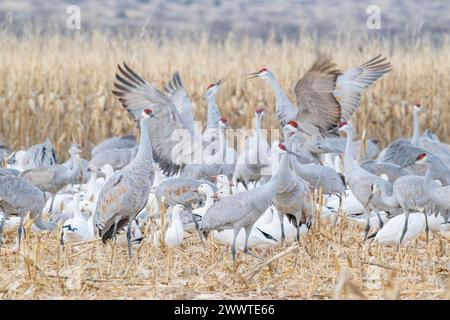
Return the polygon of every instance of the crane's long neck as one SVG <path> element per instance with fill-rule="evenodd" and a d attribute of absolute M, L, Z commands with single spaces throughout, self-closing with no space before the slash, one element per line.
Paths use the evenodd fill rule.
<path fill-rule="evenodd" d="M 74 151 L 71 152 L 71 157 L 72 167 L 70 170 L 69 175 L 71 179 L 72 180 L 77 179 L 80 174 L 81 169 L 80 164 L 80 160 L 78 156 L 77 158 L 77 153 Z"/>
<path fill-rule="evenodd" d="M 261 163 L 260 159 L 260 155 L 261 149 L 260 151 L 261 137 L 261 116 L 258 114 L 257 113 L 255 120 L 256 141 L 257 162 L 258 164 Z"/>
<path fill-rule="evenodd" d="M 348 130 L 347 133 L 345 150 L 344 155 L 344 168 L 346 173 L 353 169 L 357 164 L 353 156 L 352 144 L 353 138 L 353 130 Z"/>
<path fill-rule="evenodd" d="M 399 206 L 398 200 L 393 192 L 388 192 L 385 185 L 383 185 L 385 184 L 381 185 L 381 199 L 386 206 L 393 208 L 395 208 Z"/>
<path fill-rule="evenodd" d="M 436 187 L 433 185 L 432 180 L 433 172 L 431 164 L 427 164 L 427 169 L 426 174 L 424 180 L 424 190 L 426 190 L 428 192 L 432 193 L 434 192 Z"/>
<path fill-rule="evenodd" d="M 413 117 L 413 130 L 412 143 L 416 146 L 420 146 L 420 133 L 419 116 L 419 112 L 415 111 L 414 110 Z"/>
<path fill-rule="evenodd" d="M 141 133 L 141 137 L 139 147 L 136 156 L 136 160 L 145 164 L 149 166 L 149 167 L 153 165 L 153 160 L 152 147 L 149 134 L 148 128 L 146 122 L 141 117 L 140 123 Z M 149 168 L 149 173 L 151 169 Z"/>
<path fill-rule="evenodd" d="M 214 93 L 211 95 L 207 96 L 207 105 L 208 109 L 207 116 L 207 127 L 208 129 L 212 128 L 216 128 L 218 127 L 218 123 L 221 116 L 221 114 L 217 106 Z"/>
<path fill-rule="evenodd" d="M 227 145 L 226 143 L 225 132 L 224 128 L 220 125 L 219 126 L 219 145 L 221 149 L 221 151 L 217 153 L 220 158 L 221 164 L 225 162 L 222 161 L 225 161 L 226 157 L 226 151 Z"/>
<path fill-rule="evenodd" d="M 288 117 L 292 117 L 294 115 L 288 114 L 289 110 L 293 108 L 291 103 L 289 99 L 273 75 L 271 75 L 268 77 L 272 86 L 275 96 L 275 106 L 277 118 L 282 122 L 282 128 L 286 122 L 293 119 L 288 119 Z"/>

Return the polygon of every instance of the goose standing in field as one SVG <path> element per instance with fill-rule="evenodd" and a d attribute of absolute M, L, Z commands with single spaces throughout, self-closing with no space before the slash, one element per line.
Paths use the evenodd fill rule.
<path fill-rule="evenodd" d="M 338 128 L 339 122 L 347 122 L 359 106 L 362 92 L 384 74 L 391 70 L 391 64 L 379 55 L 363 64 L 343 72 L 339 71 L 329 57 L 321 55 L 316 60 L 312 66 L 303 77 L 296 84 L 294 90 L 298 106 L 293 105 L 278 83 L 273 73 L 265 68 L 255 73 L 249 74 L 249 78 L 256 77 L 270 81 L 275 94 L 276 114 L 282 128 L 291 120 L 297 120 L 304 131 L 308 134 L 314 136 L 329 135 Z"/>
<path fill-rule="evenodd" d="M 148 120 L 154 116 L 151 109 L 145 108 L 142 113 L 140 119 L 141 138 L 138 151 L 136 157 L 126 167 L 114 173 L 112 177 L 105 183 L 100 192 L 97 203 L 93 219 L 93 224 L 98 230 L 103 242 L 116 236 L 117 232 L 121 230 L 124 225 L 128 224 L 127 232 L 128 248 L 128 254 L 131 259 L 131 225 L 133 220 L 137 215 L 146 205 L 151 186 L 151 176 L 153 163 L 152 148 L 149 133 L 147 127 Z"/>
<path fill-rule="evenodd" d="M 381 244 L 386 245 L 400 245 L 404 239 L 406 241 L 416 238 L 424 229 L 425 224 L 424 215 L 421 213 L 411 213 L 408 220 L 406 214 L 398 215 L 388 220 L 384 227 L 377 232 L 374 241 Z M 404 232 L 405 228 L 404 227 L 407 223 L 407 233 Z"/>
<path fill-rule="evenodd" d="M 223 174 L 220 174 L 216 176 L 212 176 L 213 181 L 215 181 L 217 187 L 221 193 L 228 196 L 229 195 L 233 192 L 232 191 L 233 184 L 232 184 L 227 176 Z"/>
<path fill-rule="evenodd" d="M 261 132 L 261 123 L 264 112 L 264 108 L 257 108 L 255 114 L 255 135 L 251 137 L 246 137 L 244 148 L 238 158 L 236 168 L 233 177 L 233 181 L 236 187 L 240 181 L 247 190 L 250 182 L 252 181 L 256 184 L 259 180 L 262 173 L 262 169 L 269 166 L 270 161 L 268 156 L 270 151 L 270 148 Z"/>
<path fill-rule="evenodd" d="M 65 221 L 62 227 L 61 234 L 62 232 L 62 243 L 71 243 L 84 241 L 88 240 L 93 239 L 94 235 L 92 221 L 91 217 L 87 222 L 80 209 L 80 193 L 75 193 L 73 201 L 73 217 Z"/>
<path fill-rule="evenodd" d="M 212 187 L 208 184 L 200 184 L 197 189 L 192 190 L 201 194 L 205 196 L 206 199 L 203 205 L 203 207 L 195 208 L 197 209 L 192 210 L 193 213 L 202 217 L 207 210 L 214 204 L 214 198 L 215 193 Z"/>
<path fill-rule="evenodd" d="M 80 164 L 80 160 L 79 153 L 83 151 L 76 145 L 74 143 L 69 150 L 71 156 L 72 166 L 71 168 L 63 165 L 52 165 L 39 167 L 23 172 L 21 176 L 44 192 L 48 192 L 51 193 L 51 197 L 50 212 L 52 212 L 54 199 L 58 191 L 59 191 L 67 185 L 75 183 L 80 174 L 81 169 Z"/>
<path fill-rule="evenodd" d="M 34 223 L 40 230 L 54 230 L 55 224 L 51 222 L 45 222 L 42 218 L 42 210 L 45 204 L 45 198 L 44 193 L 35 186 L 22 178 L 10 175 L 4 176 L 0 175 L 0 209 L 3 213 L 5 218 L 12 216 L 19 216 L 20 220 L 18 230 L 19 247 L 21 239 L 23 217 L 30 211 L 30 217 L 34 219 Z M 4 219 L 0 223 L 0 246 L 1 244 L 2 230 L 4 222 Z"/>
<path fill-rule="evenodd" d="M 135 137 L 132 135 L 125 135 L 127 136 L 112 137 L 104 140 L 100 143 L 95 146 L 92 150 L 91 153 L 93 157 L 106 151 L 106 150 L 117 149 L 131 149 L 137 146 L 137 142 Z"/>
<path fill-rule="evenodd" d="M 165 244 L 170 247 L 175 247 L 181 244 L 184 238 L 184 232 L 183 225 L 179 216 L 186 211 L 183 205 L 178 204 L 173 207 L 171 213 L 171 223 L 165 234 Z"/>

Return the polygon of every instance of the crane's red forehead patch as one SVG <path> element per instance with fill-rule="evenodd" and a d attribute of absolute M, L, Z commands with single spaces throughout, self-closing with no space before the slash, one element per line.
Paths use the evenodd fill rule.
<path fill-rule="evenodd" d="M 347 123 L 346 121 L 342 121 L 340 122 L 339 123 L 338 127 L 340 128 L 348 124 Z"/>
<path fill-rule="evenodd" d="M 269 70 L 267 68 L 263 68 L 259 70 L 259 73 L 261 73 Z"/>
<path fill-rule="evenodd" d="M 288 124 L 295 128 L 299 128 L 297 127 L 299 126 L 297 121 L 292 120 L 288 122 Z"/>
<path fill-rule="evenodd" d="M 286 146 L 282 143 L 281 142 L 278 146 L 280 149 L 285 150 L 286 150 Z"/>
<path fill-rule="evenodd" d="M 217 84 L 213 83 L 208 85 L 207 90 L 215 86 Z"/>
<path fill-rule="evenodd" d="M 227 123 L 228 122 L 227 119 L 226 119 L 222 117 L 221 119 L 220 117 L 220 121 L 223 123 Z"/>
<path fill-rule="evenodd" d="M 142 111 L 144 111 L 144 113 L 148 115 L 152 113 L 152 110 L 150 108 L 146 108 Z"/>
<path fill-rule="evenodd" d="M 416 103 L 415 106 L 421 108 L 421 104 L 420 103 Z"/>
<path fill-rule="evenodd" d="M 259 106 L 256 110 L 256 113 L 260 113 L 264 112 L 264 108 L 260 107 Z"/>
<path fill-rule="evenodd" d="M 421 153 L 417 156 L 416 160 L 420 160 L 424 158 L 426 155 L 426 153 Z"/>

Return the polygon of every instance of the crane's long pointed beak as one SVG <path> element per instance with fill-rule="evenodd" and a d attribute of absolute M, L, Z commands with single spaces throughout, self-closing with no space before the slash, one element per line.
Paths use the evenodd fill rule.
<path fill-rule="evenodd" d="M 246 79 L 249 80 L 247 79 L 257 78 L 259 76 L 259 72 L 253 72 L 255 73 L 250 73 L 246 75 Z"/>
<path fill-rule="evenodd" d="M 219 86 L 229 79 L 230 77 L 231 79 L 231 75 L 229 74 L 227 74 L 227 75 L 223 77 L 223 78 L 216 82 L 216 85 Z"/>

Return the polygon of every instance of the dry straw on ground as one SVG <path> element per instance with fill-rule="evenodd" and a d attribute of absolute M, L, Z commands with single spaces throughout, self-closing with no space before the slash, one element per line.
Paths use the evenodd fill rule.
<path fill-rule="evenodd" d="M 129 38 L 95 33 L 89 36 L 66 37 L 59 35 L 38 36 L 28 35 L 20 38 L 9 33 L 0 34 L 0 110 L 0 141 L 16 148 L 29 146 L 50 137 L 60 151 L 66 151 L 73 137 L 88 148 L 108 136 L 132 132 L 134 125 L 111 92 L 117 64 L 124 61 L 150 81 L 161 87 L 171 76 L 174 71 L 179 70 L 195 107 L 196 117 L 205 120 L 206 106 L 203 95 L 207 85 L 230 73 L 234 76 L 224 84 L 218 96 L 218 105 L 235 129 L 244 126 L 251 127 L 254 111 L 259 104 L 268 110 L 262 127 L 276 127 L 274 116 L 274 98 L 270 85 L 258 80 L 246 81 L 244 75 L 264 67 L 270 68 L 291 97 L 293 85 L 312 63 L 318 51 L 330 54 L 341 69 L 345 69 L 362 63 L 378 54 L 386 55 L 392 63 L 394 69 L 375 84 L 363 97 L 360 110 L 354 118 L 358 131 L 365 128 L 369 136 L 379 138 L 383 144 L 393 139 L 410 133 L 412 118 L 411 104 L 418 101 L 425 106 L 427 115 L 422 124 L 435 131 L 447 142 L 450 133 L 448 108 L 450 100 L 450 39 L 445 37 L 439 47 L 434 47 L 424 39 L 404 44 L 394 42 L 366 41 L 354 41 L 350 39 L 318 42 L 306 35 L 295 41 L 276 42 L 271 40 L 264 41 L 252 39 L 237 41 L 230 37 L 222 42 L 213 42 L 205 36 L 195 40 L 188 38 L 177 39 Z"/>
<path fill-rule="evenodd" d="M 57 236 L 48 233 L 32 234 L 25 239 L 20 254 L 10 252 L 1 258 L 0 296 L 5 299 L 26 299 L 45 298 L 68 299 L 152 299 L 156 298 L 175 299 L 231 299 L 235 298 L 294 299 L 450 299 L 449 258 L 450 240 L 441 235 L 433 235 L 429 244 L 426 244 L 424 235 L 398 251 L 393 247 L 382 247 L 362 241 L 363 229 L 351 221 L 341 221 L 336 228 L 333 221 L 323 220 L 320 226 L 316 225 L 299 243 L 261 253 L 267 260 L 263 262 L 250 256 L 238 255 L 238 266 L 233 265 L 229 249 L 209 240 L 206 252 L 195 234 L 189 234 L 181 247 L 171 250 L 153 245 L 151 236 L 147 236 L 141 246 L 133 248 L 133 258 L 129 261 L 125 248 L 111 243 L 104 245 L 97 241 L 68 245 L 62 251 Z M 15 232 L 7 235 L 6 247 L 10 249 L 15 241 Z"/>

